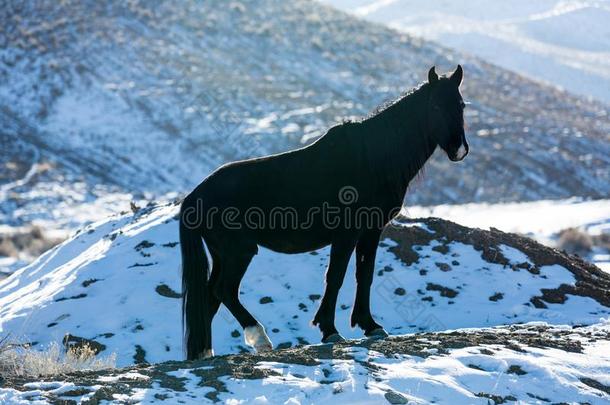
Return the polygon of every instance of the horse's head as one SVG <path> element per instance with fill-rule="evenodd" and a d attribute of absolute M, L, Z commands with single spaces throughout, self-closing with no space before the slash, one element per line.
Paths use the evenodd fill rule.
<path fill-rule="evenodd" d="M 465 135 L 463 112 L 465 104 L 460 93 L 459 88 L 463 78 L 463 72 L 462 68 L 459 64 L 457 68 L 449 77 L 440 77 L 436 74 L 434 66 L 429 70 L 428 77 L 428 81 L 430 85 L 430 94 L 428 110 L 429 123 L 433 138 L 446 153 L 450 160 L 455 161 L 460 161 L 468 154 L 469 148 Z"/>

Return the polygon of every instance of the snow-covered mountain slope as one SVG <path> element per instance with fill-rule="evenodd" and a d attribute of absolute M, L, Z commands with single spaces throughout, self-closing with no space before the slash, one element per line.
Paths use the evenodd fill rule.
<path fill-rule="evenodd" d="M 320 0 L 324 3 L 329 4 L 371 21 L 379 22 L 408 33 L 445 44 L 450 47 L 473 54 L 499 65 L 544 82 L 563 87 L 571 92 L 610 103 L 610 29 L 607 23 L 610 17 L 610 0 L 545 0 L 539 1 L 517 0 L 502 2 L 486 0 L 450 1 L 439 0 L 423 2 L 412 0 Z"/>
<path fill-rule="evenodd" d="M 373 312 L 381 324 L 392 334 L 489 326 L 536 321 L 568 325 L 595 324 L 610 315 L 610 275 L 575 257 L 570 257 L 525 238 L 496 231 L 474 230 L 441 220 L 431 219 L 395 225 L 388 229 L 378 252 L 376 276 L 372 289 Z M 177 204 L 142 209 L 137 215 L 122 215 L 91 226 L 0 283 L 0 331 L 40 348 L 65 337 L 90 339 L 105 354 L 116 353 L 118 365 L 182 359 L 180 300 L 180 261 L 177 230 Z M 328 259 L 328 249 L 301 255 L 283 255 L 262 249 L 251 265 L 242 285 L 242 301 L 267 329 L 275 348 L 320 342 L 319 331 L 310 324 L 323 290 L 323 275 Z M 217 354 L 246 351 L 240 326 L 223 307 L 214 321 L 214 347 Z M 361 338 L 361 331 L 348 328 L 354 288 L 352 262 L 337 304 L 337 328 L 347 338 Z"/>
<path fill-rule="evenodd" d="M 435 63 L 444 72 L 461 62 L 465 67 L 464 97 L 471 102 L 467 115 L 471 152 L 467 162 L 453 166 L 440 153 L 429 165 L 424 183 L 415 187 L 409 201 L 424 204 L 477 201 L 531 200 L 574 196 L 607 197 L 610 190 L 609 157 L 610 120 L 606 106 L 589 102 L 535 83 L 467 55 L 360 20 L 314 2 L 277 0 L 226 2 L 107 3 L 91 0 L 58 2 L 10 1 L 0 9 L 0 123 L 2 148 L 0 222 L 17 225 L 43 218 L 67 225 L 79 204 L 113 193 L 142 197 L 188 191 L 216 166 L 226 161 L 285 150 L 303 144 L 346 117 L 365 114 L 383 101 L 395 97 L 424 80 L 427 69 Z"/>
<path fill-rule="evenodd" d="M 334 345 L 321 345 L 279 350 L 261 355 L 239 354 L 195 362 L 172 362 L 154 365 L 139 365 L 124 369 L 37 378 L 8 378 L 0 388 L 0 401 L 17 404 L 32 402 L 60 404 L 68 402 L 155 403 L 162 401 L 172 403 L 197 404 L 210 402 L 272 404 L 346 403 L 369 404 L 422 404 L 437 403 L 457 405 L 517 403 L 537 404 L 550 403 L 570 403 L 607 404 L 610 399 L 610 345 L 610 326 L 606 324 L 589 327 L 552 327 L 536 324 L 502 328 L 419 334 L 393 337 L 385 340 L 352 341 Z"/>

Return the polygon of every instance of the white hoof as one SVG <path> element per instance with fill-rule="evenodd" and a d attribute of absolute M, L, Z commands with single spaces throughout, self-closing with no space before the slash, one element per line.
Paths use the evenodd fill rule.
<path fill-rule="evenodd" d="M 264 352 L 272 350 L 272 344 L 264 329 L 263 325 L 257 324 L 257 325 L 244 328 L 244 335 L 245 343 L 250 346 L 254 348 L 256 352 Z"/>

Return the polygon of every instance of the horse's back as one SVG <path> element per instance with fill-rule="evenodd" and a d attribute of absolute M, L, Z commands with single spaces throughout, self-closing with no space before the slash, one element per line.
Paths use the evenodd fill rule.
<path fill-rule="evenodd" d="M 208 177 L 198 188 L 200 193 L 206 195 L 210 202 L 215 202 L 217 206 L 233 206 L 239 208 L 259 207 L 265 209 L 276 207 L 300 207 L 304 205 L 315 205 L 336 196 L 336 186 L 346 182 L 345 177 L 351 172 L 347 167 L 351 163 L 342 158 L 341 145 L 329 138 L 327 133 L 324 138 L 307 147 L 275 155 L 229 163 L 222 166 Z"/>

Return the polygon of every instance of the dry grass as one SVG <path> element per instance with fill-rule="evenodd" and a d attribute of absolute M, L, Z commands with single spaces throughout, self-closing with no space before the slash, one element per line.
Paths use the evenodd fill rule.
<path fill-rule="evenodd" d="M 0 256 L 27 258 L 35 258 L 49 249 L 62 242 L 62 239 L 47 236 L 39 226 L 32 225 L 27 229 L 4 235 L 0 235 Z"/>
<path fill-rule="evenodd" d="M 580 256 L 585 256 L 592 252 L 596 248 L 610 252 L 610 234 L 606 233 L 591 235 L 582 230 L 575 228 L 569 228 L 561 231 L 558 235 L 559 237 L 557 247 L 571 254 L 577 254 Z"/>
<path fill-rule="evenodd" d="M 86 370 L 98 370 L 116 367 L 116 354 L 101 357 L 96 355 L 94 350 L 88 346 L 71 347 L 66 350 L 60 345 L 56 343 L 50 344 L 45 350 L 39 351 L 26 344 L 11 343 L 7 336 L 0 341 L 0 374 L 4 376 L 10 375 L 17 376 L 36 376 L 53 375 Z"/>

